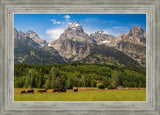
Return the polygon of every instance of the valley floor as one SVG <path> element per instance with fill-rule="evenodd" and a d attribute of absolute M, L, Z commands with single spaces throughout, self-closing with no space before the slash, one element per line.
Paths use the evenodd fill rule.
<path fill-rule="evenodd" d="M 26 89 L 15 88 L 14 91 L 14 101 L 146 101 L 146 90 L 145 88 L 141 89 L 135 89 L 137 88 L 131 89 L 79 89 L 78 92 L 73 92 L 73 90 L 67 90 L 67 92 L 56 93 L 52 93 L 53 89 L 51 89 L 47 90 L 47 93 L 37 93 L 37 90 L 39 89 L 34 89 L 35 93 L 33 94 L 21 94 L 19 93 L 23 90 L 28 90 Z"/>

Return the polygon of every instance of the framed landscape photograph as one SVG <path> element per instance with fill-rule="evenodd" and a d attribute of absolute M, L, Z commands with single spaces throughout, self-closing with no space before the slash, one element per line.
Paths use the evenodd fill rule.
<path fill-rule="evenodd" d="M 14 101 L 146 101 L 146 14 L 14 14 Z"/>
<path fill-rule="evenodd" d="M 33 0 L 29 1 L 25 0 L 17 0 L 13 1 L 5 0 L 1 1 L 1 15 L 0 19 L 1 29 L 0 48 L 1 57 L 0 78 L 0 113 L 5 114 L 60 114 L 98 114 L 117 115 L 121 114 L 126 115 L 160 115 L 160 91 L 157 89 L 160 88 L 159 69 L 160 56 L 159 51 L 159 33 L 160 29 L 158 25 L 160 21 L 160 0 L 150 1 L 146 0 L 137 2 L 131 0 L 127 1 L 119 0 L 110 1 L 108 0 L 104 1 L 102 0 L 98 1 L 94 0 L 90 1 L 86 0 L 81 1 L 79 0 L 74 1 L 70 0 L 64 1 L 65 0 L 56 1 L 58 0 L 39 1 Z"/>

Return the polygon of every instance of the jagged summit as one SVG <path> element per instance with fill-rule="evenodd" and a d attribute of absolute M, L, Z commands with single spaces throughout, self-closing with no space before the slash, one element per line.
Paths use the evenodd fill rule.
<path fill-rule="evenodd" d="M 140 26 L 136 26 L 132 28 L 128 33 L 124 34 L 120 34 L 119 39 L 121 39 L 121 40 L 134 43 L 139 44 L 145 45 L 146 43 L 146 33 Z"/>
<path fill-rule="evenodd" d="M 25 33 L 27 34 L 34 34 L 39 35 L 37 33 L 31 30 L 30 30 Z"/>
<path fill-rule="evenodd" d="M 81 35 L 79 34 L 84 33 L 84 31 L 82 27 L 79 22 L 75 22 L 73 23 L 66 29 L 64 33 L 67 34 L 72 34 Z"/>
<path fill-rule="evenodd" d="M 128 33 L 131 35 L 137 35 L 144 34 L 144 30 L 139 26 L 136 26 L 132 28 Z"/>
<path fill-rule="evenodd" d="M 39 37 L 37 33 L 33 31 L 30 30 L 26 32 L 26 35 L 33 39 L 36 37 Z"/>
<path fill-rule="evenodd" d="M 68 27 L 76 27 L 81 26 L 79 22 L 75 22 L 73 23 Z"/>
<path fill-rule="evenodd" d="M 117 42 L 116 40 L 117 40 L 115 36 L 109 35 L 105 33 L 101 28 L 100 30 L 92 34 L 90 34 L 90 37 L 97 42 L 96 43 L 96 44 L 101 45 L 101 44 L 105 44 L 109 46 L 115 46 Z"/>
<path fill-rule="evenodd" d="M 104 34 L 104 32 L 101 28 L 99 31 L 96 31 L 100 34 Z"/>
<path fill-rule="evenodd" d="M 99 33 L 104 33 L 104 31 L 103 30 L 99 30 Z"/>
<path fill-rule="evenodd" d="M 28 44 L 30 46 L 37 47 L 35 48 L 40 47 L 42 48 L 43 47 L 48 47 L 47 41 L 44 40 L 40 38 L 36 32 L 29 30 L 31 31 L 28 31 L 25 33 L 21 31 L 16 31 L 18 30 L 14 28 L 14 38 L 17 39 L 21 40 L 22 41 L 26 43 L 24 44 Z"/>
<path fill-rule="evenodd" d="M 61 34 L 58 40 L 54 41 L 51 42 L 51 47 L 53 44 L 55 48 L 56 46 L 55 42 L 56 44 L 57 42 L 57 41 L 61 40 L 61 41 L 65 40 L 64 41 L 68 39 L 73 41 L 84 42 L 93 43 L 93 39 L 92 41 L 91 39 L 87 33 L 85 33 L 82 27 L 79 22 L 75 22 L 73 23 L 69 26 L 67 27 L 69 28 L 65 29 L 64 33 Z"/>
<path fill-rule="evenodd" d="M 92 34 L 90 35 L 99 34 L 107 34 L 101 29 Z"/>
<path fill-rule="evenodd" d="M 142 30 L 144 30 L 139 26 L 135 26 L 131 29 Z"/>

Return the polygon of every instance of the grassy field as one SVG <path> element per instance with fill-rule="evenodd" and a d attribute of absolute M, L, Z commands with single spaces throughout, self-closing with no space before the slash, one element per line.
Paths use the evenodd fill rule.
<path fill-rule="evenodd" d="M 78 92 L 73 92 L 73 90 L 67 90 L 67 92 L 56 93 L 52 93 L 52 89 L 47 90 L 47 93 L 37 93 L 37 90 L 39 89 L 34 89 L 35 93 L 33 94 L 21 94 L 19 93 L 23 90 L 28 90 L 26 89 L 16 89 L 15 87 L 14 92 L 14 101 L 146 101 L 146 89 L 120 89 L 122 90 L 115 89 L 111 90 L 107 89 L 102 90 L 100 89 L 79 89 Z"/>

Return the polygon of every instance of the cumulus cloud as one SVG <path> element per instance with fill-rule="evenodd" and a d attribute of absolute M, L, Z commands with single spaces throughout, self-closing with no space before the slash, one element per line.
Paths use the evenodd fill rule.
<path fill-rule="evenodd" d="M 72 24 L 70 20 L 71 17 L 69 15 L 65 15 L 64 17 L 67 24 L 70 25 Z"/>
<path fill-rule="evenodd" d="M 59 24 L 67 26 L 72 24 L 70 20 L 71 17 L 69 15 L 65 15 L 64 17 L 65 21 L 63 22 L 64 21 L 60 22 L 62 21 L 57 21 L 56 19 L 52 19 L 50 20 L 54 23 L 52 24 Z"/>
<path fill-rule="evenodd" d="M 50 20 L 54 23 L 52 24 L 61 24 L 61 22 L 59 21 L 54 20 L 56 19 L 52 19 Z"/>
<path fill-rule="evenodd" d="M 64 17 L 65 19 L 69 19 L 71 17 L 69 15 L 65 15 Z"/>
<path fill-rule="evenodd" d="M 57 28 L 53 29 L 50 29 L 46 30 L 46 34 L 48 34 L 50 39 L 50 40 L 54 40 L 58 39 L 60 35 L 64 32 L 64 28 Z"/>
<path fill-rule="evenodd" d="M 68 26 L 69 25 L 73 24 L 71 22 L 67 22 Z"/>

